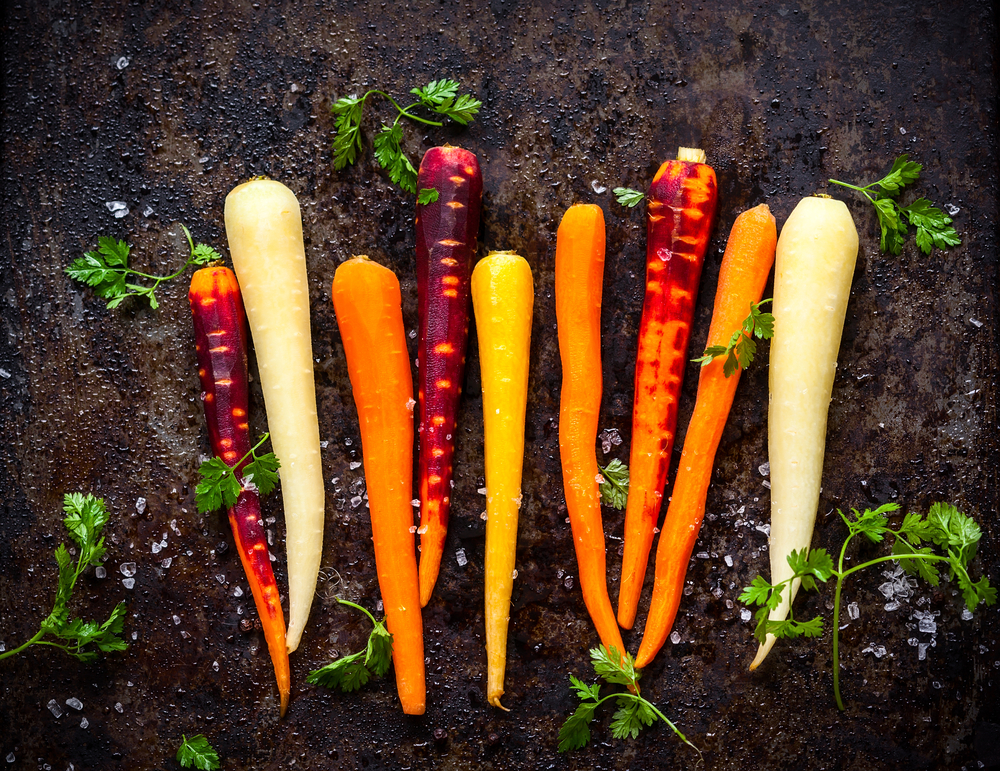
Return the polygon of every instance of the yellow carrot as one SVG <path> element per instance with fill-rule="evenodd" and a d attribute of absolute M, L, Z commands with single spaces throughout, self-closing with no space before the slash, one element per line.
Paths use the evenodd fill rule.
<path fill-rule="evenodd" d="M 503 694 L 508 623 L 514 576 L 518 515 L 521 502 L 521 484 L 533 295 L 531 268 L 522 257 L 510 252 L 494 252 L 479 262 L 472 274 L 472 297 L 478 336 L 483 397 L 487 512 L 485 578 L 485 617 L 488 672 L 487 697 L 490 704 L 503 709 L 499 699 Z"/>

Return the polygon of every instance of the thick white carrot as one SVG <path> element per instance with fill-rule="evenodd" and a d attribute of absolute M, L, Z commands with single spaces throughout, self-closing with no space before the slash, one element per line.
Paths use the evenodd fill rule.
<path fill-rule="evenodd" d="M 311 342 L 308 288 L 300 211 L 294 193 L 277 181 L 257 178 L 232 189 L 225 202 L 225 223 L 232 259 L 243 297 L 254 344 L 273 449 L 281 464 L 280 477 L 285 516 L 289 590 L 288 651 L 296 650 L 306 623 L 316 585 L 321 557 L 324 519 L 324 496 Z"/>
<path fill-rule="evenodd" d="M 770 398 L 768 422 L 768 447 L 771 487 L 770 565 L 772 585 L 792 577 L 787 558 L 793 550 L 807 549 L 811 541 L 818 506 L 825 449 L 827 419 L 845 316 L 858 250 L 858 234 L 845 203 L 829 198 L 807 197 L 797 205 L 782 228 L 776 251 L 773 311 L 775 322 L 769 362 Z M 800 584 L 795 581 L 769 619 L 784 620 Z M 769 634 L 750 666 L 752 671 L 763 661 L 777 638 Z"/>

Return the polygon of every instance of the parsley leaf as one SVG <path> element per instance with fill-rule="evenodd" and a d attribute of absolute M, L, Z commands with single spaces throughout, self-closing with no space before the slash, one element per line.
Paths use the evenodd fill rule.
<path fill-rule="evenodd" d="M 386 99 L 396 108 L 397 116 L 391 125 L 383 125 L 373 140 L 376 158 L 382 168 L 386 169 L 392 182 L 407 192 L 416 193 L 416 170 L 402 149 L 402 118 L 433 126 L 442 126 L 444 122 L 428 119 L 411 111 L 418 107 L 463 125 L 471 123 L 483 104 L 469 94 L 458 96 L 459 85 L 455 80 L 443 79 L 429 82 L 426 86 L 412 89 L 410 93 L 418 97 L 416 101 L 404 107 L 384 91 L 370 90 L 360 97 L 354 96 L 342 97 L 333 103 L 331 110 L 335 117 L 335 133 L 333 145 L 334 166 L 337 171 L 354 164 L 362 149 L 360 130 L 364 104 L 370 96 L 379 95 Z M 420 194 L 425 200 L 417 200 L 424 205 L 438 199 L 433 189 L 421 189 Z"/>
<path fill-rule="evenodd" d="M 707 347 L 702 356 L 691 360 L 705 366 L 718 357 L 724 356 L 723 373 L 727 379 L 739 368 L 744 369 L 752 362 L 756 352 L 756 344 L 752 338 L 768 339 L 773 336 L 774 316 L 769 313 L 760 311 L 760 305 L 771 302 L 771 297 L 750 305 L 750 313 L 742 323 L 741 328 L 732 334 L 727 346 L 716 345 Z"/>
<path fill-rule="evenodd" d="M 197 510 L 202 514 L 221 508 L 230 508 L 235 504 L 244 489 L 265 496 L 274 490 L 278 480 L 279 459 L 272 453 L 257 455 L 256 451 L 268 440 L 269 434 L 265 433 L 256 444 L 232 468 L 217 456 L 203 462 L 199 468 L 199 472 L 202 477 L 195 490 Z M 236 472 L 242 468 L 239 479 Z"/>
<path fill-rule="evenodd" d="M 205 265 L 222 259 L 220 254 L 213 248 L 204 244 L 195 244 L 186 226 L 181 227 L 189 243 L 190 253 L 184 265 L 175 273 L 165 276 L 152 276 L 130 268 L 128 264 L 131 249 L 125 242 L 104 236 L 98 237 L 98 250 L 84 253 L 83 257 L 77 259 L 64 270 L 72 279 L 92 287 L 96 295 L 106 300 L 108 309 L 114 309 L 129 297 L 144 297 L 153 311 L 159 307 L 155 292 L 161 284 L 177 277 L 192 265 Z M 128 276 L 135 276 L 153 282 L 152 286 L 128 282 Z"/>
<path fill-rule="evenodd" d="M 618 510 L 622 510 L 626 507 L 629 487 L 629 471 L 628 466 L 618 459 L 612 459 L 605 468 L 598 465 L 600 473 L 599 489 L 603 504 L 613 507 Z"/>
<path fill-rule="evenodd" d="M 841 548 L 836 566 L 825 549 L 793 551 L 786 559 L 794 575 L 774 585 L 759 575 L 740 594 L 739 600 L 748 606 L 757 606 L 755 636 L 762 644 L 768 634 L 778 637 L 819 637 L 823 630 L 822 616 L 798 622 L 789 609 L 787 618 L 770 619 L 769 614 L 780 606 L 782 590 L 798 579 L 805 590 L 816 590 L 816 582 L 836 578 L 835 598 L 832 630 L 834 695 L 839 709 L 844 709 L 839 686 L 839 662 L 840 604 L 844 580 L 852 574 L 895 558 L 907 573 L 918 576 L 933 586 L 940 584 L 939 563 L 947 563 L 952 577 L 956 577 L 967 608 L 971 611 L 981 604 L 994 605 L 998 593 L 985 576 L 974 582 L 967 570 L 982 536 L 981 528 L 973 519 L 948 503 L 934 503 L 925 517 L 914 513 L 907 513 L 897 530 L 891 525 L 888 515 L 900 508 L 898 504 L 888 503 L 861 513 L 853 509 L 850 516 L 838 511 L 849 532 Z M 877 557 L 852 567 L 844 567 L 848 546 L 854 538 L 862 535 L 877 545 L 892 536 L 891 557 Z M 913 172 L 905 166 L 898 170 L 899 179 L 905 181 Z"/>
<path fill-rule="evenodd" d="M 117 604 L 105 622 L 70 619 L 68 605 L 78 579 L 87 567 L 100 565 L 106 552 L 102 531 L 109 518 L 104 501 L 90 494 L 72 493 L 64 496 L 65 525 L 70 537 L 79 550 L 75 563 L 64 542 L 57 547 L 54 554 L 58 569 L 58 583 L 52 611 L 41 623 L 38 632 L 28 641 L 14 649 L 0 653 L 0 660 L 14 655 L 37 642 L 61 649 L 70 656 L 85 662 L 93 661 L 99 653 L 126 650 L 127 644 L 121 637 L 126 609 L 124 602 Z M 41 641 L 47 635 L 55 637 L 63 642 Z"/>
<path fill-rule="evenodd" d="M 215 771 L 220 768 L 220 759 L 217 753 L 202 733 L 194 736 L 189 740 L 186 735 L 182 735 L 182 742 L 176 755 L 176 760 L 185 768 L 193 767 L 205 771 Z"/>
<path fill-rule="evenodd" d="M 910 224 L 916 229 L 915 240 L 918 247 L 925 254 L 929 255 L 935 247 L 943 250 L 962 243 L 952 224 L 952 219 L 937 208 L 927 199 L 919 198 L 904 207 L 896 201 L 904 187 L 917 181 L 922 169 L 921 164 L 907 160 L 909 155 L 903 154 L 896 159 L 889 173 L 882 179 L 864 186 L 856 186 L 830 178 L 829 182 L 860 192 L 875 206 L 880 228 L 880 250 L 896 255 L 900 254 Z"/>
<path fill-rule="evenodd" d="M 418 193 L 417 198 L 417 203 L 421 205 L 427 205 L 437 201 L 439 197 L 438 191 L 434 188 L 421 188 Z"/>
<path fill-rule="evenodd" d="M 307 682 L 331 688 L 338 688 L 343 692 L 351 692 L 357 690 L 368 682 L 373 676 L 382 677 L 388 671 L 391 661 L 393 638 L 385 626 L 385 620 L 379 622 L 364 608 L 352 602 L 337 597 L 338 602 L 361 611 L 370 619 L 373 625 L 365 650 L 342 657 L 316 670 L 311 671 L 307 677 Z"/>
<path fill-rule="evenodd" d="M 558 751 L 564 752 L 584 747 L 591 739 L 590 725 L 594 718 L 596 708 L 606 701 L 614 698 L 617 708 L 611 723 L 612 734 L 616 739 L 636 738 L 643 726 L 651 726 L 658 718 L 664 721 L 683 742 L 693 748 L 701 756 L 700 752 L 660 710 L 639 694 L 638 680 L 641 674 L 635 669 L 633 658 L 627 652 L 623 655 L 615 648 L 608 649 L 604 645 L 590 650 L 591 661 L 596 674 L 608 684 L 626 686 L 629 690 L 625 692 L 617 692 L 601 697 L 599 683 L 589 686 L 574 676 L 570 675 L 571 690 L 580 702 L 573 714 L 566 720 L 560 729 Z"/>
<path fill-rule="evenodd" d="M 633 189 L 622 187 L 617 187 L 612 191 L 615 196 L 618 203 L 628 208 L 633 208 L 643 201 L 645 195 L 641 192 Z"/>

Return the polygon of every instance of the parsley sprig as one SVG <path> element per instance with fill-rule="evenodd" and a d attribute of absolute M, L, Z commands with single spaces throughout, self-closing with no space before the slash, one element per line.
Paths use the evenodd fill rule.
<path fill-rule="evenodd" d="M 641 192 L 633 189 L 622 187 L 617 187 L 612 190 L 618 203 L 628 208 L 633 208 L 643 201 L 645 195 Z"/>
<path fill-rule="evenodd" d="M 411 194 L 416 192 L 417 170 L 401 148 L 403 134 L 400 122 L 403 117 L 431 126 L 443 126 L 443 121 L 431 120 L 412 111 L 420 108 L 463 125 L 470 124 L 483 104 L 469 94 L 458 96 L 459 83 L 449 78 L 429 82 L 425 87 L 411 89 L 410 93 L 416 96 L 417 100 L 404 107 L 386 92 L 373 89 L 360 96 L 346 96 L 336 100 L 331 109 L 335 117 L 335 136 L 333 146 L 335 169 L 340 170 L 355 162 L 362 148 L 360 129 L 364 104 L 368 97 L 375 95 L 384 97 L 397 109 L 397 116 L 391 125 L 383 124 L 374 138 L 374 151 L 379 164 L 387 171 L 392 182 Z M 437 199 L 437 191 L 432 188 L 419 190 L 419 202 L 425 205 Z"/>
<path fill-rule="evenodd" d="M 109 518 L 103 499 L 97 498 L 90 494 L 72 493 L 64 496 L 65 525 L 79 552 L 75 562 L 64 542 L 55 550 L 55 557 L 59 570 L 57 591 L 52 610 L 33 637 L 18 647 L 0 654 L 0 660 L 14 655 L 35 644 L 57 647 L 80 661 L 88 662 L 97 658 L 99 652 L 123 651 L 128 646 L 121 636 L 126 607 L 124 602 L 117 604 L 105 622 L 85 621 L 79 618 L 70 620 L 68 605 L 79 576 L 90 566 L 99 566 L 106 551 L 101 533 Z M 53 636 L 57 640 L 45 640 L 46 636 Z"/>
<path fill-rule="evenodd" d="M 900 254 L 908 228 L 907 222 L 916 228 L 916 244 L 928 256 L 934 247 L 945 249 L 962 243 L 952 224 L 952 219 L 925 198 L 919 198 L 904 207 L 896 200 L 904 187 L 916 181 L 919 177 L 923 165 L 908 160 L 908 154 L 903 154 L 896 159 L 889 173 L 880 180 L 861 187 L 832 179 L 827 181 L 861 193 L 875 206 L 881 230 L 880 248 L 895 255 Z"/>
<path fill-rule="evenodd" d="M 220 759 L 217 753 L 203 734 L 194 735 L 190 740 L 182 734 L 182 741 L 176 756 L 177 761 L 185 768 L 193 767 L 202 771 L 215 771 L 220 768 Z"/>
<path fill-rule="evenodd" d="M 202 477 L 196 488 L 196 505 L 199 512 L 204 513 L 233 506 L 244 489 L 251 490 L 261 495 L 266 495 L 273 491 L 278 481 L 279 461 L 273 452 L 257 455 L 257 450 L 269 439 L 269 434 L 265 433 L 258 442 L 232 468 L 217 456 L 203 462 L 198 470 Z M 243 468 L 238 478 L 236 469 Z M 252 459 L 243 466 L 248 459 Z"/>
<path fill-rule="evenodd" d="M 772 297 L 750 305 L 750 313 L 742 323 L 741 328 L 733 333 L 727 346 L 710 346 L 706 348 L 703 355 L 692 360 L 705 366 L 717 357 L 726 356 L 723 368 L 724 377 L 729 378 L 738 368 L 744 369 L 752 362 L 756 352 L 756 343 L 753 338 L 768 339 L 773 336 L 774 315 L 759 310 L 761 305 L 771 302 Z"/>
<path fill-rule="evenodd" d="M 969 563 L 975 555 L 981 533 L 980 525 L 949 503 L 934 503 L 926 516 L 908 512 L 897 530 L 892 528 L 886 515 L 900 508 L 896 503 L 888 503 L 863 513 L 853 510 L 850 517 L 838 511 L 848 528 L 849 533 L 842 546 L 836 568 L 825 549 L 794 551 L 787 558 L 793 577 L 772 586 L 759 574 L 743 592 L 739 599 L 746 604 L 759 606 L 755 636 L 763 643 L 768 633 L 776 637 L 821 636 L 823 629 L 822 616 L 805 621 L 796 621 L 790 612 L 786 621 L 768 620 L 769 612 L 780 605 L 782 592 L 793 581 L 798 579 L 805 590 L 816 590 L 816 580 L 824 582 L 836 577 L 833 621 L 832 659 L 834 693 L 838 709 L 844 709 L 839 686 L 839 617 L 843 582 L 848 576 L 875 565 L 897 559 L 906 572 L 918 576 L 934 586 L 939 586 L 941 576 L 937 563 L 947 562 L 951 580 L 956 578 L 967 608 L 971 611 L 981 604 L 994 605 L 998 593 L 985 576 L 974 582 L 967 571 Z M 891 555 L 875 558 L 846 569 L 844 565 L 848 545 L 859 534 L 874 543 L 882 543 L 887 536 L 894 538 Z"/>
<path fill-rule="evenodd" d="M 393 637 L 386 628 L 384 619 L 380 622 L 365 608 L 352 602 L 340 598 L 336 598 L 339 603 L 362 611 L 371 621 L 373 625 L 365 650 L 339 658 L 319 669 L 311 671 L 307 677 L 307 683 L 321 685 L 332 689 L 337 688 L 344 692 L 351 692 L 357 690 L 368 682 L 372 676 L 381 677 L 388 671 L 391 661 Z"/>
<path fill-rule="evenodd" d="M 155 292 L 161 284 L 179 276 L 191 265 L 203 266 L 221 260 L 221 255 L 212 247 L 201 243 L 195 244 L 188 229 L 182 224 L 182 228 L 189 244 L 190 253 L 184 265 L 174 273 L 164 276 L 154 276 L 128 267 L 130 247 L 123 241 L 104 236 L 98 237 L 98 250 L 85 253 L 64 270 L 71 278 L 92 287 L 98 296 L 107 300 L 107 308 L 112 309 L 118 307 L 127 297 L 145 297 L 153 310 L 159 307 Z M 153 282 L 151 286 L 130 282 L 128 276 L 134 276 Z"/>
<path fill-rule="evenodd" d="M 629 485 L 629 470 L 627 465 L 615 457 L 604 467 L 598 466 L 602 478 L 599 484 L 599 489 L 603 503 L 620 511 L 626 507 Z"/>
<path fill-rule="evenodd" d="M 627 652 L 623 657 L 615 647 L 608 650 L 604 645 L 590 650 L 591 661 L 596 675 L 610 685 L 624 685 L 630 690 L 600 695 L 601 683 L 589 685 L 570 674 L 571 691 L 581 700 L 575 712 L 564 723 L 560 730 L 558 752 L 564 752 L 581 748 L 587 745 L 592 737 L 590 727 L 597 707 L 609 700 L 615 700 L 617 708 L 611 723 L 612 733 L 615 739 L 636 738 L 643 727 L 650 726 L 659 718 L 667 724 L 677 737 L 701 755 L 700 751 L 685 736 L 656 706 L 639 694 L 638 681 L 641 674 L 635 667 L 633 658 Z"/>

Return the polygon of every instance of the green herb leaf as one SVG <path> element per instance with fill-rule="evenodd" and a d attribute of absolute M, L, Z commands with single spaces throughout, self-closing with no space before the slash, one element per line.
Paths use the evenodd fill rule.
<path fill-rule="evenodd" d="M 602 645 L 597 648 L 591 649 L 590 654 L 595 673 L 609 683 L 627 686 L 636 687 L 640 675 L 634 667 L 634 660 L 628 653 L 624 657 L 613 645 L 609 650 Z"/>
<path fill-rule="evenodd" d="M 558 752 L 565 752 L 582 748 L 589 743 L 591 736 L 590 724 L 593 719 L 597 704 L 592 702 L 581 702 L 574 713 L 566 720 L 560 729 L 559 738 Z"/>
<path fill-rule="evenodd" d="M 616 197 L 618 203 L 628 208 L 633 208 L 643 201 L 645 195 L 641 192 L 633 189 L 622 187 L 613 188 L 613 193 Z"/>
<path fill-rule="evenodd" d="M 439 197 L 438 191 L 434 188 L 421 188 L 418 193 L 417 198 L 417 203 L 421 205 L 427 205 L 437 201 Z"/>
<path fill-rule="evenodd" d="M 189 739 L 182 734 L 182 742 L 177 752 L 176 759 L 183 767 L 200 769 L 204 771 L 215 771 L 220 768 L 220 759 L 217 753 L 203 734 L 198 734 Z"/>
<path fill-rule="evenodd" d="M 919 198 L 906 206 L 900 206 L 896 201 L 902 188 L 918 180 L 922 165 L 908 160 L 908 155 L 901 155 L 894 163 L 889 173 L 879 181 L 861 187 L 830 179 L 831 183 L 843 186 L 861 193 L 875 206 L 880 228 L 880 249 L 895 255 L 900 255 L 908 229 L 907 222 L 916 228 L 915 241 L 922 252 L 929 255 L 934 247 L 944 249 L 961 244 L 960 237 L 951 225 L 952 220 L 925 198 Z"/>
<path fill-rule="evenodd" d="M 257 455 L 257 450 L 269 439 L 269 434 L 265 432 L 254 447 L 236 463 L 232 467 L 219 457 L 214 457 L 203 462 L 199 468 L 201 480 L 196 487 L 196 505 L 200 513 L 205 513 L 222 508 L 230 508 L 236 503 L 243 489 L 251 490 L 262 496 L 272 492 L 278 481 L 278 471 L 280 464 L 276 456 L 272 453 Z M 242 467 L 241 478 L 238 478 L 235 469 Z"/>
<path fill-rule="evenodd" d="M 338 602 L 361 611 L 372 621 L 373 625 L 365 650 L 342 657 L 316 670 L 311 671 L 307 677 L 307 683 L 320 685 L 330 688 L 338 688 L 344 692 L 355 691 L 367 683 L 372 676 L 381 677 L 387 672 L 391 661 L 393 638 L 386 628 L 384 620 L 378 621 L 364 608 L 352 602 L 337 597 Z"/>
<path fill-rule="evenodd" d="M 768 339 L 773 336 L 774 316 L 760 310 L 760 306 L 773 300 L 769 298 L 750 304 L 750 312 L 741 324 L 740 330 L 734 331 L 727 346 L 716 345 L 707 347 L 702 356 L 691 360 L 705 366 L 718 357 L 726 356 L 723 366 L 724 377 L 730 377 L 739 368 L 745 369 L 753 360 L 756 353 L 756 344 L 752 338 Z"/>
<path fill-rule="evenodd" d="M 617 739 L 636 739 L 643 725 L 648 726 L 652 725 L 656 717 L 648 702 L 640 698 L 623 696 L 617 699 L 618 708 L 613 716 L 611 727 L 613 737 Z"/>
<path fill-rule="evenodd" d="M 381 166 L 387 170 L 393 183 L 398 184 L 405 192 L 416 193 L 417 172 L 413 165 L 401 149 L 402 128 L 397 122 L 389 126 L 383 125 L 382 129 L 376 134 L 374 141 L 374 148 L 376 157 Z"/>
<path fill-rule="evenodd" d="M 626 507 L 629 487 L 629 470 L 626 464 L 618 459 L 613 459 L 604 467 L 598 466 L 602 479 L 599 483 L 599 489 L 603 504 L 613 507 L 618 510 L 622 510 Z"/>
<path fill-rule="evenodd" d="M 760 605 L 767 606 L 773 587 L 768 581 L 758 574 L 749 586 L 745 587 L 739 597 L 739 600 L 746 605 Z"/>

